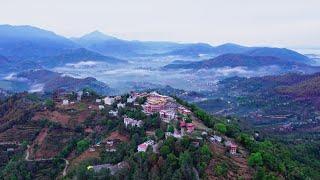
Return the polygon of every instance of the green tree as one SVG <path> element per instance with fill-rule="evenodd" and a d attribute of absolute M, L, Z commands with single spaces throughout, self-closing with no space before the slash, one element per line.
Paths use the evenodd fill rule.
<path fill-rule="evenodd" d="M 158 139 L 163 139 L 165 134 L 164 133 L 161 129 L 156 129 L 155 134 Z"/>
<path fill-rule="evenodd" d="M 88 148 L 89 148 L 90 143 L 89 142 L 88 140 L 84 139 L 77 142 L 77 144 L 76 149 L 78 153 L 80 153 L 84 151 Z"/>
<path fill-rule="evenodd" d="M 227 130 L 226 125 L 222 123 L 218 123 L 215 125 L 215 129 L 220 132 L 220 133 L 225 134 Z"/>
<path fill-rule="evenodd" d="M 169 146 L 165 145 L 161 147 L 160 150 L 161 156 L 162 154 L 165 158 L 170 152 L 170 150 Z"/>
<path fill-rule="evenodd" d="M 44 103 L 47 108 L 52 109 L 53 109 L 55 105 L 53 100 L 52 99 L 48 99 L 44 101 L 46 102 Z"/>
<path fill-rule="evenodd" d="M 173 133 L 174 133 L 174 127 L 172 125 L 168 125 L 167 131 Z"/>
<path fill-rule="evenodd" d="M 257 153 L 252 153 L 249 158 L 248 161 L 249 165 L 252 166 L 259 166 L 263 165 L 263 161 L 262 156 L 260 152 L 255 152 Z"/>

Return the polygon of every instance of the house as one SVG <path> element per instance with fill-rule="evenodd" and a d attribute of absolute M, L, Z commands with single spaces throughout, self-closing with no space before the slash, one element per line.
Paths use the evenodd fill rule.
<path fill-rule="evenodd" d="M 83 93 L 83 91 L 78 91 L 77 94 L 77 101 L 81 101 Z"/>
<path fill-rule="evenodd" d="M 69 105 L 69 100 L 64 99 L 62 103 L 62 105 Z"/>
<path fill-rule="evenodd" d="M 105 107 L 102 105 L 100 105 L 98 106 L 99 110 L 103 110 Z"/>
<path fill-rule="evenodd" d="M 230 141 L 226 141 L 225 144 L 226 147 L 228 147 L 230 154 L 236 154 L 237 149 L 237 145 L 234 143 Z"/>
<path fill-rule="evenodd" d="M 182 138 L 183 134 L 183 130 L 182 129 L 180 134 L 178 130 L 175 130 L 173 134 L 173 138 L 174 137 L 178 139 Z"/>
<path fill-rule="evenodd" d="M 133 103 L 136 99 L 136 97 L 134 96 L 129 96 L 127 99 L 127 103 Z"/>
<path fill-rule="evenodd" d="M 220 136 L 215 135 L 212 137 L 210 137 L 210 141 L 213 142 L 217 142 L 221 143 L 222 139 Z"/>
<path fill-rule="evenodd" d="M 181 132 L 180 134 L 178 130 L 175 130 L 174 133 L 169 132 L 165 132 L 165 138 L 167 139 L 169 137 L 174 137 L 178 139 L 181 139 L 183 134 Z"/>
<path fill-rule="evenodd" d="M 185 121 L 180 121 L 180 128 L 182 128 L 186 127 L 186 125 Z"/>
<path fill-rule="evenodd" d="M 124 118 L 124 123 L 127 128 L 129 125 L 132 126 L 141 127 L 143 125 L 143 121 L 139 120 L 135 120 L 131 118 L 125 117 Z"/>
<path fill-rule="evenodd" d="M 186 108 L 183 106 L 179 106 L 178 108 L 178 112 L 184 115 L 188 115 L 191 114 L 191 111 Z"/>
<path fill-rule="evenodd" d="M 148 147 L 149 146 L 153 146 L 154 145 L 154 141 L 153 140 L 149 140 L 145 142 L 139 145 L 138 144 L 137 151 L 140 152 L 146 152 L 146 151 Z"/>
<path fill-rule="evenodd" d="M 214 141 L 219 142 L 223 141 L 222 140 L 222 137 L 215 135 L 213 137 Z"/>
<path fill-rule="evenodd" d="M 118 103 L 117 106 L 117 108 L 124 108 L 125 106 L 125 104 L 123 103 Z"/>
<path fill-rule="evenodd" d="M 190 133 L 194 131 L 195 127 L 193 123 L 186 123 L 187 132 L 188 132 Z"/>
<path fill-rule="evenodd" d="M 116 110 L 117 111 L 111 110 L 109 111 L 109 115 L 114 116 L 118 116 L 118 111 Z"/>
<path fill-rule="evenodd" d="M 160 113 L 160 117 L 163 121 L 168 123 L 175 118 L 176 114 L 175 116 L 175 111 L 171 110 L 160 110 L 159 115 Z"/>
<path fill-rule="evenodd" d="M 116 100 L 118 101 L 121 100 L 121 96 L 116 96 L 115 99 Z"/>
<path fill-rule="evenodd" d="M 230 154 L 236 154 L 237 149 L 237 145 L 235 144 L 231 144 L 230 149 Z"/>
<path fill-rule="evenodd" d="M 96 99 L 96 103 L 101 103 L 102 101 L 102 99 Z"/>
<path fill-rule="evenodd" d="M 115 101 L 116 100 L 112 97 L 105 97 L 104 99 L 104 103 L 107 105 L 112 105 Z"/>

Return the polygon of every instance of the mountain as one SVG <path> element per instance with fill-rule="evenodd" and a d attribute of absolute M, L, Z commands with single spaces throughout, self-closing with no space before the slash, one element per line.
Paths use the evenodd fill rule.
<path fill-rule="evenodd" d="M 137 40 L 132 41 L 119 39 L 102 33 L 98 31 L 93 31 L 95 32 L 90 33 L 78 38 L 72 38 L 73 41 L 86 48 L 95 51 L 104 55 L 110 56 L 121 57 L 121 58 L 126 57 L 138 56 L 158 54 L 165 53 L 184 46 L 185 45 L 177 43 L 171 42 L 163 42 L 141 41 L 135 41 Z"/>
<path fill-rule="evenodd" d="M 25 59 L 28 58 L 40 57 L 45 56 L 49 56 L 58 54 L 67 49 L 71 49 L 78 48 L 79 45 L 64 37 L 58 35 L 52 32 L 38 28 L 30 26 L 20 26 L 4 25 L 0 25 L 0 54 L 9 57 L 14 56 L 12 57 L 17 57 Z"/>
<path fill-rule="evenodd" d="M 40 63 L 47 67 L 51 67 L 60 66 L 64 65 L 68 63 L 76 63 L 82 61 L 102 61 L 111 64 L 116 64 L 127 63 L 127 61 L 118 59 L 117 58 L 105 56 L 95 52 L 88 50 L 84 48 L 80 48 L 76 49 L 68 50 L 58 55 L 54 56 L 44 57 L 39 60 L 39 64 Z"/>
<path fill-rule="evenodd" d="M 96 80 L 95 78 L 89 77 L 83 79 L 70 77 L 71 76 L 66 76 L 60 73 L 50 71 L 46 70 L 31 70 L 29 71 L 22 72 L 12 76 L 8 81 L 7 83 L 12 83 L 11 86 L 15 87 L 14 91 L 25 91 L 27 90 L 31 92 L 52 92 L 56 90 L 62 89 L 68 91 L 76 91 L 80 90 L 84 88 L 89 88 L 97 92 L 104 94 L 108 94 L 113 93 L 113 90 L 107 85 L 101 82 Z M 10 88 L 10 86 L 6 86 L 1 88 Z M 17 88 L 22 87 L 19 89 Z"/>
<path fill-rule="evenodd" d="M 10 63 L 9 62 L 9 60 L 4 56 L 0 55 L 0 64 L 3 65 Z"/>
<path fill-rule="evenodd" d="M 120 40 L 116 38 L 115 37 L 104 34 L 101 32 L 96 30 L 90 33 L 86 34 L 79 38 L 74 38 L 76 37 L 70 38 L 70 39 L 82 45 L 83 46 L 89 46 L 93 44 L 102 43 L 100 42 L 115 40 Z"/>
<path fill-rule="evenodd" d="M 271 56 L 275 57 L 289 61 L 303 63 L 312 63 L 312 62 L 308 57 L 301 54 L 292 50 L 284 48 L 275 48 L 264 47 L 260 48 L 256 48 L 245 53 L 248 55 L 255 56 Z"/>
<path fill-rule="evenodd" d="M 183 47 L 177 50 L 176 50 L 166 53 L 168 55 L 190 56 L 193 57 L 200 57 L 204 55 L 215 55 L 213 56 L 229 53 L 244 53 L 249 50 L 254 48 L 252 48 L 243 46 L 235 44 L 229 43 L 224 44 L 214 47 L 208 44 L 202 43 L 196 43 L 198 44 L 194 44 L 186 45 Z"/>
<path fill-rule="evenodd" d="M 249 68 L 253 69 L 254 68 L 266 66 L 278 66 L 285 70 L 292 70 L 297 69 L 295 70 L 314 71 L 319 71 L 320 69 L 316 67 L 312 67 L 302 63 L 299 63 L 286 60 L 275 57 L 269 56 L 252 56 L 241 54 L 224 54 L 212 59 L 202 61 L 198 62 L 194 62 L 186 64 L 187 63 L 174 63 L 164 66 L 164 69 L 205 69 L 217 68 L 226 67 L 235 67 L 240 66 Z"/>

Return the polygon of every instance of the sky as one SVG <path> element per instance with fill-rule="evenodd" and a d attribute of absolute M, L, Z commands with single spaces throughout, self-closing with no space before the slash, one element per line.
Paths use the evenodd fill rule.
<path fill-rule="evenodd" d="M 68 37 L 80 36 L 89 32 L 96 30 L 125 39 L 134 40 L 154 40 L 184 42 L 205 42 L 214 45 L 230 42 L 253 46 L 258 45 L 268 45 L 282 47 L 313 48 L 320 48 L 320 0 L 314 0 L 49 0 L 0 0 L 0 24 L 25 25 L 31 25 L 46 29 Z"/>

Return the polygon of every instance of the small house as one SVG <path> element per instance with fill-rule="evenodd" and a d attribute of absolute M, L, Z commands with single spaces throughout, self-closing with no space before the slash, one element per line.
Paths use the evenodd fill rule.
<path fill-rule="evenodd" d="M 100 105 L 98 106 L 99 110 L 103 110 L 105 107 L 102 105 Z"/>
<path fill-rule="evenodd" d="M 104 99 L 104 103 L 107 105 L 112 105 L 115 101 L 116 100 L 112 97 L 105 97 Z"/>
<path fill-rule="evenodd" d="M 118 116 L 118 111 L 116 110 L 117 111 L 114 110 L 110 110 L 109 113 L 109 115 L 114 116 Z"/>
<path fill-rule="evenodd" d="M 64 99 L 62 103 L 62 105 L 69 105 L 69 100 L 65 99 Z"/>
<path fill-rule="evenodd" d="M 118 110 L 120 108 L 124 108 L 125 106 L 125 104 L 123 103 L 118 103 L 117 106 Z"/>
<path fill-rule="evenodd" d="M 193 123 L 186 123 L 187 132 L 188 132 L 190 133 L 194 131 L 195 127 Z"/>
<path fill-rule="evenodd" d="M 140 152 L 146 152 L 146 151 L 148 147 L 149 146 L 153 146 L 154 145 L 154 141 L 153 140 L 149 140 L 145 142 L 139 145 L 138 144 L 137 151 Z"/>

